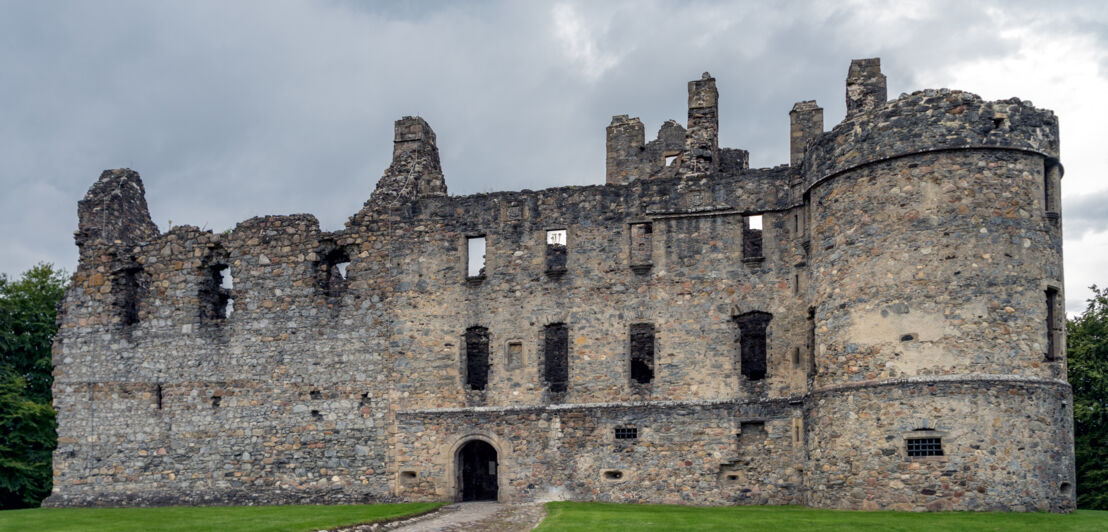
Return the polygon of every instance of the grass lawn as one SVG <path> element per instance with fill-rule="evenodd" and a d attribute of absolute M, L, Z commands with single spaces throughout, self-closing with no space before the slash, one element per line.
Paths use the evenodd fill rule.
<path fill-rule="evenodd" d="M 706 531 L 767 530 L 778 532 L 800 531 L 804 532 L 827 531 L 993 531 L 1008 532 L 1035 531 L 1108 531 L 1108 511 L 1080 511 L 1066 515 L 1038 513 L 981 513 L 959 512 L 927 513 L 874 512 L 822 510 L 799 507 L 745 506 L 741 507 L 691 507 L 681 506 L 555 502 L 547 504 L 548 516 L 536 530 L 542 532 L 565 531 L 657 531 L 686 530 Z"/>
<path fill-rule="evenodd" d="M 85 532 L 118 531 L 306 531 L 383 520 L 430 511 L 446 503 L 405 503 L 400 504 L 346 505 L 320 505 L 196 507 L 124 508 L 46 508 L 0 511 L 0 531 L 76 531 Z"/>

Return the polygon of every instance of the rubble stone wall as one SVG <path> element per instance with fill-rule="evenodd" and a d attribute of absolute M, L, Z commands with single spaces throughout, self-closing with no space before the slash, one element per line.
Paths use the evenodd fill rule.
<path fill-rule="evenodd" d="M 312 503 L 460 499 L 472 467 L 484 468 L 467 493 L 487 493 L 494 475 L 499 501 L 582 500 L 703 504 L 792 504 L 851 509 L 1068 511 L 1074 507 L 1072 421 L 1061 321 L 1062 264 L 1057 119 L 1017 99 L 989 102 L 960 91 L 920 91 L 888 102 L 878 60 L 852 63 L 847 90 L 849 117 L 827 133 L 815 101 L 798 102 L 790 114 L 790 165 L 750 170 L 746 150 L 718 147 L 718 92 L 710 74 L 690 83 L 687 128 L 670 120 L 649 143 L 640 120 L 620 114 L 608 128 L 607 184 L 449 197 L 434 132 L 419 116 L 397 120 L 393 160 L 363 208 L 339 231 L 325 233 L 311 215 L 255 217 L 222 234 L 182 225 L 161 233 L 151 220 L 137 172 L 106 170 L 79 205 L 81 260 L 63 304 L 54 355 L 59 441 L 51 506 Z M 641 349 L 653 330 L 650 374 L 632 373 L 632 351 Z"/>

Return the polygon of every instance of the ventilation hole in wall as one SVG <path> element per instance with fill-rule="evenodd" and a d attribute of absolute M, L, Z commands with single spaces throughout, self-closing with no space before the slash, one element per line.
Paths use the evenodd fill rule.
<path fill-rule="evenodd" d="M 359 409 L 364 407 L 369 406 L 370 402 L 369 396 L 368 392 L 360 394 Z"/>
<path fill-rule="evenodd" d="M 916 340 L 918 336 L 916 333 L 909 333 L 901 336 L 900 341 L 903 342 L 907 342 Z"/>
<path fill-rule="evenodd" d="M 793 365 L 797 367 L 800 363 L 801 358 L 800 353 L 800 347 L 794 347 L 792 361 Z"/>
<path fill-rule="evenodd" d="M 321 399 L 321 392 L 318 390 L 311 390 L 309 393 L 310 399 L 314 400 L 318 400 Z"/>
<path fill-rule="evenodd" d="M 402 471 L 399 476 L 403 479 L 413 479 L 417 478 L 417 473 L 414 471 Z"/>
<path fill-rule="evenodd" d="M 637 427 L 620 427 L 614 429 L 614 435 L 615 439 L 637 439 Z"/>
<path fill-rule="evenodd" d="M 1060 485 L 1060 493 L 1064 496 L 1070 496 L 1072 491 L 1072 485 L 1068 482 L 1062 482 Z"/>
<path fill-rule="evenodd" d="M 623 479 L 623 472 L 618 470 L 610 470 L 604 472 L 604 476 L 605 480 L 609 480 L 614 481 Z"/>
<path fill-rule="evenodd" d="M 311 410 L 310 414 L 313 418 L 317 419 L 321 419 L 322 415 L 320 411 L 318 410 Z"/>
<path fill-rule="evenodd" d="M 222 398 L 221 396 L 216 395 L 211 398 L 211 404 L 212 408 L 219 408 L 221 404 Z"/>

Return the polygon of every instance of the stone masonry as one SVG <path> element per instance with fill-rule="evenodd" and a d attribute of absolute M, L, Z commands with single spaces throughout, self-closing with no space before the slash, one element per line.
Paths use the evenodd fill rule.
<path fill-rule="evenodd" d="M 968 92 L 924 90 L 888 100 L 878 58 L 852 62 L 846 83 L 847 117 L 827 132 L 816 101 L 799 102 L 791 109 L 790 164 L 751 170 L 747 151 L 718 147 L 718 92 L 709 73 L 689 83 L 688 124 L 667 121 L 649 143 L 641 120 L 620 114 L 607 129 L 606 184 L 460 196 L 448 196 L 434 133 L 421 117 L 397 120 L 393 160 L 365 205 L 340 231 L 323 232 L 311 214 L 248 219 L 223 235 L 179 225 L 162 234 L 150 219 L 139 174 L 127 169 L 105 171 L 78 206 L 80 263 L 65 299 L 54 349 L 54 399 L 59 421 L 52 506 L 303 503 L 484 499 L 507 501 L 558 500 L 714 504 L 793 504 L 845 509 L 1070 511 L 1075 504 L 1071 393 L 1066 382 L 1057 118 L 1018 99 L 988 102 Z"/>

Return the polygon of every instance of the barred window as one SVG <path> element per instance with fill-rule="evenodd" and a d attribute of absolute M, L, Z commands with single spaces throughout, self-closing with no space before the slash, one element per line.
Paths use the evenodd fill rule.
<path fill-rule="evenodd" d="M 944 456 L 940 438 L 915 438 L 906 440 L 907 450 L 908 457 Z"/>
<path fill-rule="evenodd" d="M 621 427 L 619 428 L 615 428 L 614 431 L 615 439 L 637 439 L 637 427 Z"/>

